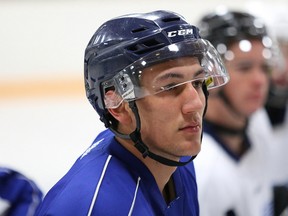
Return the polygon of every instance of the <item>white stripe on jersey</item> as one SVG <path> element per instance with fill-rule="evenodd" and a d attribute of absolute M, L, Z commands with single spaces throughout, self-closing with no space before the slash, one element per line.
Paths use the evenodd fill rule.
<path fill-rule="evenodd" d="M 134 208 L 136 198 L 139 186 L 139 184 L 141 179 L 142 178 L 138 177 L 136 188 L 134 194 L 133 201 L 130 209 L 129 212 L 128 216 L 131 216 Z"/>
<path fill-rule="evenodd" d="M 108 158 L 107 158 L 103 169 L 99 180 L 95 191 L 94 194 L 87 216 L 90 216 L 92 212 L 99 190 L 100 186 L 104 177 L 107 167 L 109 162 L 112 157 L 113 156 L 109 155 Z"/>

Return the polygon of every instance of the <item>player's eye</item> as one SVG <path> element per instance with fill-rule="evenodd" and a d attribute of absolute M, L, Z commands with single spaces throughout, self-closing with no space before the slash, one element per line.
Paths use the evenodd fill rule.
<path fill-rule="evenodd" d="M 192 81 L 192 85 L 195 89 L 200 88 L 202 88 L 202 84 L 203 85 L 205 80 L 204 79 L 200 79 L 198 80 Z"/>

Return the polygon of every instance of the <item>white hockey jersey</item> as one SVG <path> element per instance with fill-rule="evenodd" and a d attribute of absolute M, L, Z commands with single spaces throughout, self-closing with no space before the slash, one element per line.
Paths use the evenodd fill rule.
<path fill-rule="evenodd" d="M 272 196 L 271 175 L 270 150 L 273 139 L 269 122 L 263 110 L 259 110 L 254 114 L 249 123 L 247 133 L 248 142 L 250 143 L 249 149 L 241 158 L 237 158 L 228 151 L 214 133 L 206 131 L 203 136 L 202 147 L 201 151 L 194 161 L 195 165 L 198 188 L 200 211 L 200 216 L 223 216 L 227 215 L 248 216 L 255 216 L 272 215 L 273 211 Z"/>

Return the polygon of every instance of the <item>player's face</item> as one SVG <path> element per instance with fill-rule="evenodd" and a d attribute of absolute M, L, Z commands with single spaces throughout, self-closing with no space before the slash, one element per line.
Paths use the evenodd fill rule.
<path fill-rule="evenodd" d="M 226 68 L 230 75 L 230 80 L 224 88 L 225 93 L 232 105 L 238 109 L 243 115 L 248 116 L 262 106 L 265 102 L 268 90 L 269 84 L 269 78 L 270 68 L 266 59 L 262 54 L 265 53 L 265 49 L 261 42 L 256 40 L 254 41 L 250 41 L 252 46 L 250 51 L 243 51 L 240 47 L 238 43 L 236 43 L 230 47 L 230 49 L 234 55 L 233 59 L 225 62 Z"/>
<path fill-rule="evenodd" d="M 190 155 L 195 155 L 200 151 L 202 123 L 202 117 L 205 105 L 205 96 L 202 89 L 202 85 L 204 81 L 204 75 L 201 67 L 197 59 L 190 57 L 186 57 L 179 60 L 173 60 L 159 64 L 144 70 L 142 84 L 152 91 L 158 91 L 159 85 L 163 89 L 169 89 L 160 93 L 148 96 L 136 101 L 141 121 L 141 133 L 144 143 L 148 145 L 151 151 L 174 160 L 182 156 Z M 197 81 L 188 82 L 170 89 L 175 83 L 179 83 L 183 80 L 189 80 L 188 77 L 198 79 Z"/>

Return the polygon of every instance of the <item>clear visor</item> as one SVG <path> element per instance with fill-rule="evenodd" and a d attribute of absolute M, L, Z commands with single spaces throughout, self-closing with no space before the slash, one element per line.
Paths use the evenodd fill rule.
<path fill-rule="evenodd" d="M 201 39 L 192 39 L 190 40 L 181 42 L 170 45 L 153 52 L 138 60 L 121 71 L 112 78 L 102 83 L 102 91 L 105 95 L 104 100 L 106 108 L 116 108 L 124 101 L 128 102 L 142 98 L 146 96 L 160 93 L 190 82 L 194 85 L 196 83 L 201 83 L 205 82 L 208 90 L 214 88 L 221 86 L 227 83 L 229 79 L 229 76 L 218 53 L 212 45 L 207 40 Z"/>

